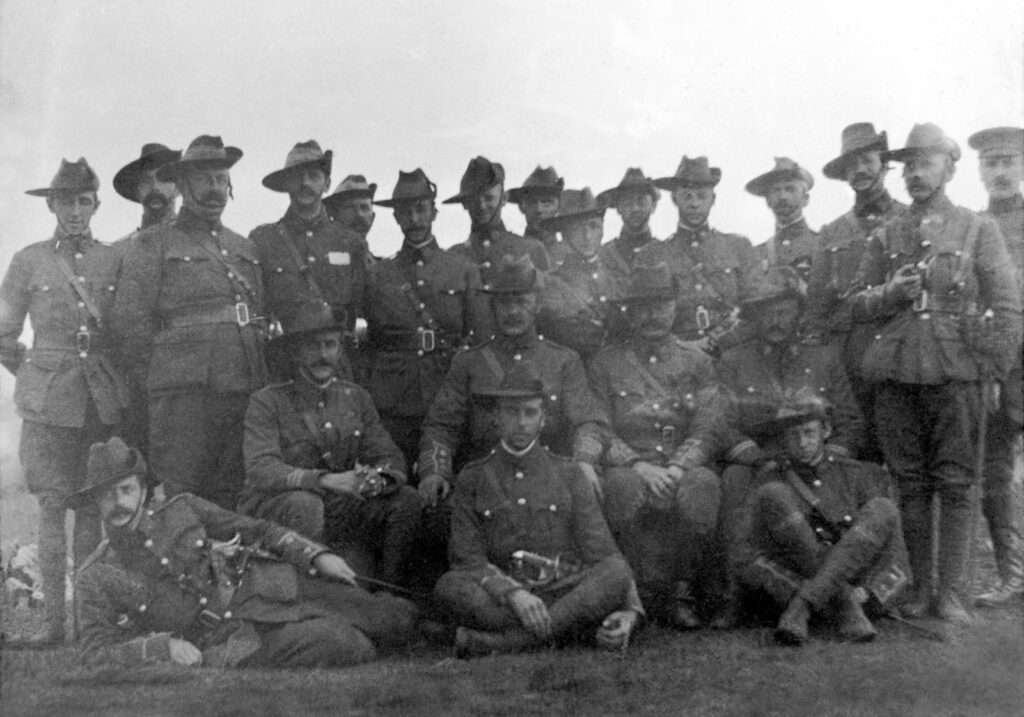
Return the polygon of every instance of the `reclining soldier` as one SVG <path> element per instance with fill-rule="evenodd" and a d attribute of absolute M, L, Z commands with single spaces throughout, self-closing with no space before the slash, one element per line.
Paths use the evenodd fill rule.
<path fill-rule="evenodd" d="M 862 601 L 879 616 L 909 583 L 910 575 L 897 506 L 883 494 L 888 478 L 877 464 L 859 462 L 827 451 L 825 445 L 831 431 L 824 402 L 809 392 L 802 392 L 780 409 L 774 426 L 783 434 L 786 450 L 783 459 L 760 474 L 759 483 L 744 506 L 735 573 L 743 589 L 756 592 L 776 614 L 781 613 L 774 635 L 781 644 L 800 645 L 808 639 L 808 622 L 815 616 L 832 625 L 841 640 L 870 641 L 877 631 L 863 611 Z"/>
<path fill-rule="evenodd" d="M 168 661 L 187 666 L 199 665 L 265 667 L 337 667 L 375 659 L 378 649 L 403 644 L 412 636 L 417 609 L 405 600 L 387 595 L 372 595 L 355 586 L 354 573 L 347 563 L 325 546 L 265 520 L 244 517 L 186 492 L 149 505 L 145 462 L 140 453 L 116 438 L 90 447 L 86 486 L 68 498 L 69 507 L 97 504 L 108 536 L 79 573 L 81 652 L 91 660 L 121 662 Z"/>
<path fill-rule="evenodd" d="M 500 439 L 489 455 L 467 465 L 458 477 L 452 499 L 452 533 L 449 548 L 452 569 L 437 582 L 434 599 L 461 625 L 456 631 L 456 652 L 463 655 L 519 651 L 574 637 L 596 637 L 599 644 L 609 648 L 624 648 L 642 612 L 629 567 L 619 553 L 603 519 L 593 486 L 577 463 L 551 453 L 538 442 L 547 416 L 544 398 L 549 390 L 529 362 L 513 366 L 498 387 L 488 390 L 484 397 L 497 402 L 496 419 Z"/>
<path fill-rule="evenodd" d="M 271 520 L 340 551 L 362 574 L 400 585 L 405 583 L 407 566 L 421 532 L 422 498 L 406 482 L 404 457 L 381 423 L 369 394 L 362 388 L 338 376 L 338 366 L 343 357 L 343 328 L 329 307 L 316 302 L 291 315 L 282 335 L 271 342 L 267 357 L 287 364 L 292 380 L 268 386 L 252 395 L 245 421 L 244 452 L 247 476 L 239 504 L 239 512 Z"/>
<path fill-rule="evenodd" d="M 590 369 L 591 384 L 609 413 L 615 437 L 602 458 L 605 514 L 616 540 L 636 574 L 641 596 L 653 615 L 680 629 L 696 629 L 701 623 L 695 608 L 695 584 L 717 521 L 720 497 L 719 480 L 708 466 L 720 454 L 727 403 L 716 382 L 711 358 L 694 344 L 685 343 L 671 333 L 676 313 L 677 285 L 665 262 L 653 267 L 635 264 L 624 299 L 633 335 L 629 341 L 603 349 L 594 357 Z"/>

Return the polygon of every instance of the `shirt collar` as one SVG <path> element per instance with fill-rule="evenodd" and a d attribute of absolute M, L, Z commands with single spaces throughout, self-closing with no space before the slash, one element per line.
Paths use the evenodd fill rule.
<path fill-rule="evenodd" d="M 433 256 L 441 251 L 437 245 L 435 237 L 431 234 L 425 241 L 418 245 L 414 245 L 405 240 L 396 257 L 401 263 L 412 263 L 422 260 L 426 262 L 433 258 Z"/>
<path fill-rule="evenodd" d="M 486 240 L 491 240 L 505 233 L 506 229 L 503 220 L 499 219 L 495 222 L 487 226 L 480 228 L 471 230 L 469 239 L 471 244 L 477 244 Z"/>
<path fill-rule="evenodd" d="M 893 201 L 887 190 L 883 189 L 881 192 L 870 198 L 863 198 L 859 195 L 856 196 L 854 208 L 854 214 L 858 217 L 866 217 L 870 215 L 881 216 L 885 215 L 890 211 Z"/>
<path fill-rule="evenodd" d="M 307 231 L 315 231 L 330 220 L 325 208 L 321 205 L 320 210 L 313 219 L 308 220 L 300 216 L 293 206 L 289 206 L 282 220 L 286 227 L 294 233 L 301 233 Z"/>
<path fill-rule="evenodd" d="M 991 214 L 1004 214 L 1024 208 L 1024 198 L 1019 192 L 1011 197 L 1006 199 L 990 199 L 987 211 Z"/>
<path fill-rule="evenodd" d="M 778 237 L 784 234 L 790 234 L 799 233 L 807 227 L 806 221 L 803 215 L 798 218 L 785 224 L 776 224 L 776 236 Z"/>
<path fill-rule="evenodd" d="M 495 342 L 499 348 L 509 353 L 526 349 L 536 346 L 540 339 L 537 333 L 536 326 L 523 335 L 512 337 L 499 334 L 496 337 Z"/>
<path fill-rule="evenodd" d="M 84 251 L 89 245 L 96 243 L 92 236 L 91 229 L 86 229 L 83 233 L 76 235 L 69 235 L 58 225 L 54 233 L 54 247 L 57 251 L 66 248 L 72 251 Z"/>
<path fill-rule="evenodd" d="M 211 222 L 190 211 L 187 207 L 183 207 L 174 221 L 175 226 L 186 231 L 198 231 L 207 232 L 220 230 L 223 226 L 219 217 Z"/>

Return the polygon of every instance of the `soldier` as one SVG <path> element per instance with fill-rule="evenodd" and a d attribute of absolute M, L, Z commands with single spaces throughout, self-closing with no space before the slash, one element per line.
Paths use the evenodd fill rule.
<path fill-rule="evenodd" d="M 971 519 L 971 500 L 978 419 L 990 403 L 992 381 L 1003 379 L 1017 360 L 1022 332 L 1021 301 L 1013 266 L 995 222 L 953 205 L 944 192 L 960 156 L 959 146 L 934 124 L 918 124 L 912 129 L 905 148 L 888 152 L 882 158 L 904 162 L 903 176 L 913 203 L 908 212 L 890 220 L 871 236 L 859 273 L 866 288 L 853 296 L 855 318 L 886 321 L 863 356 L 862 372 L 865 380 L 881 382 L 875 397 L 875 417 L 886 462 L 898 482 L 904 534 L 915 579 L 913 593 L 904 611 L 910 617 L 928 612 L 947 621 L 966 622 L 970 620 L 956 593 L 966 562 Z M 932 501 L 936 493 L 940 498 L 938 592 L 933 594 L 932 569 Z"/>
<path fill-rule="evenodd" d="M 564 187 L 564 179 L 558 176 L 557 171 L 552 167 L 543 168 L 538 165 L 521 186 L 508 190 L 508 201 L 518 205 L 526 220 L 525 237 L 539 240 L 547 251 L 551 268 L 559 262 L 563 255 L 563 248 L 558 242 L 558 237 L 554 230 L 545 225 L 545 221 L 559 213 L 562 192 Z"/>
<path fill-rule="evenodd" d="M 615 437 L 602 459 L 605 514 L 616 540 L 636 574 L 642 600 L 654 616 L 680 629 L 695 629 L 702 625 L 695 609 L 694 589 L 706 548 L 716 525 L 720 497 L 719 480 L 709 467 L 720 452 L 726 404 L 716 382 L 710 357 L 698 349 L 672 335 L 678 287 L 665 263 L 653 267 L 635 265 L 624 299 L 633 333 L 630 341 L 605 348 L 594 357 L 589 372 L 592 387 L 610 416 Z"/>
<path fill-rule="evenodd" d="M 352 174 L 344 178 L 331 194 L 323 199 L 324 207 L 333 220 L 359 237 L 361 244 L 361 251 L 369 265 L 377 260 L 369 250 L 367 236 L 374 222 L 375 216 L 373 204 L 377 184 L 368 182 L 363 175 Z"/>
<path fill-rule="evenodd" d="M 756 261 L 750 241 L 745 236 L 725 233 L 709 227 L 708 218 L 717 197 L 714 190 L 723 175 L 718 167 L 710 167 L 706 157 L 691 159 L 684 156 L 673 176 L 654 180 L 655 186 L 670 192 L 679 213 L 678 230 L 664 242 L 652 243 L 640 254 L 640 261 L 651 264 L 665 262 L 676 279 L 678 288 L 675 334 L 688 341 L 698 341 L 703 350 L 714 353 L 740 342 L 736 333 L 739 301 Z"/>
<path fill-rule="evenodd" d="M 776 231 L 772 237 L 754 249 L 762 272 L 773 266 L 785 265 L 795 268 L 804 282 L 808 281 L 814 255 L 819 246 L 818 235 L 809 228 L 803 216 L 803 210 L 809 202 L 809 192 L 814 183 L 812 175 L 794 161 L 786 157 L 775 158 L 775 167 L 770 171 L 758 176 L 746 185 L 746 190 L 754 195 L 764 197 L 776 220 Z"/>
<path fill-rule="evenodd" d="M 658 202 L 659 192 L 652 180 L 646 177 L 641 168 L 629 168 L 617 186 L 601 192 L 596 199 L 605 206 L 615 208 L 622 220 L 622 227 L 619 237 L 601 246 L 600 259 L 620 287 L 625 287 L 629 281 L 629 276 L 637 255 L 645 246 L 656 241 L 651 233 L 649 224 Z"/>
<path fill-rule="evenodd" d="M 350 363 L 359 361 L 352 333 L 357 316 L 361 314 L 366 281 L 366 265 L 362 241 L 354 232 L 331 220 L 324 207 L 322 197 L 330 182 L 332 150 L 324 152 L 315 140 L 295 144 L 287 156 L 284 168 L 271 173 L 263 179 L 263 185 L 272 191 L 289 193 L 290 206 L 280 221 L 259 226 L 250 233 L 250 240 L 257 246 L 266 294 L 266 307 L 269 314 L 282 323 L 294 323 L 294 313 L 315 302 L 329 306 L 346 328 L 346 360 L 343 365 L 343 373 L 350 378 L 354 375 Z M 272 369 L 276 367 L 276 356 L 268 361 Z"/>
<path fill-rule="evenodd" d="M 377 205 L 391 208 L 404 236 L 403 245 L 395 257 L 377 262 L 370 270 L 366 305 L 368 350 L 373 359 L 366 362 L 366 384 L 386 429 L 402 450 L 409 466 L 415 465 L 418 455 L 422 423 L 451 363 L 452 356 L 463 346 L 481 342 L 491 322 L 484 298 L 478 292 L 480 279 L 476 265 L 465 257 L 439 249 L 431 228 L 436 215 L 436 187 L 419 168 L 410 173 L 400 172 L 391 200 L 380 200 Z"/>
<path fill-rule="evenodd" d="M 160 167 L 157 178 L 174 181 L 183 197 L 183 206 L 173 223 L 140 234 L 125 251 L 111 321 L 125 366 L 147 375 L 150 433 L 150 458 L 155 479 L 163 484 L 167 496 L 189 491 L 226 507 L 233 507 L 244 478 L 242 454 L 243 420 L 250 393 L 265 384 L 266 374 L 262 353 L 263 283 L 254 243 L 223 226 L 220 219 L 230 193 L 230 169 L 242 155 L 241 149 L 225 146 L 219 137 L 203 135 L 192 141 L 180 160 Z"/>
<path fill-rule="evenodd" d="M 160 143 L 147 143 L 142 148 L 139 158 L 122 167 L 115 176 L 113 182 L 114 188 L 123 198 L 142 204 L 143 212 L 140 228 L 113 244 L 124 251 L 140 232 L 152 227 L 172 223 L 177 215 L 177 200 L 180 196 L 174 181 L 160 181 L 156 176 L 158 169 L 168 163 L 178 161 L 181 156 L 181 150 L 172 150 Z M 117 433 L 131 445 L 138 448 L 144 455 L 148 455 L 148 409 L 144 370 L 134 370 L 127 374 L 130 398 L 122 423 Z"/>
<path fill-rule="evenodd" d="M 877 133 L 871 123 L 852 123 L 843 130 L 841 154 L 823 167 L 825 177 L 847 182 L 855 193 L 855 203 L 852 209 L 821 229 L 819 245 L 813 261 L 808 285 L 807 322 L 810 333 L 837 347 L 843 360 L 852 388 L 867 422 L 866 444 L 860 458 L 882 463 L 882 456 L 875 437 L 873 422 L 873 386 L 861 377 L 860 366 L 863 355 L 878 327 L 871 323 L 853 322 L 849 297 L 870 233 L 890 219 L 904 212 L 906 207 L 892 198 L 884 186 L 889 165 L 880 158 L 889 148 L 885 131 Z"/>
<path fill-rule="evenodd" d="M 1021 379 L 1021 365 L 1017 360 L 1001 387 L 999 409 L 989 417 L 986 435 L 982 507 L 992 540 L 998 572 L 998 580 L 976 598 L 976 604 L 984 606 L 1001 605 L 1024 592 L 1024 548 L 1014 507 L 1012 485 L 1014 470 L 1014 446 L 1018 444 L 1024 413 Z M 1009 253 L 1017 272 L 1018 286 L 1024 285 L 1024 201 L 1021 194 L 1021 182 L 1024 177 L 1024 128 L 997 127 L 977 132 L 968 139 L 970 146 L 979 152 L 981 178 L 989 195 L 989 206 L 983 214 L 995 220 L 999 225 Z"/>
<path fill-rule="evenodd" d="M 877 634 L 862 605 L 865 592 L 869 609 L 880 616 L 910 581 L 898 510 L 883 492 L 888 477 L 880 467 L 838 456 L 826 449 L 830 425 L 823 400 L 812 394 L 796 397 L 781 408 L 773 428 L 784 433 L 785 458 L 759 477 L 760 483 L 746 505 L 737 572 L 744 587 L 766 600 L 779 619 L 774 635 L 780 643 L 797 646 L 806 642 L 811 615 L 826 619 L 833 627 L 840 639 L 857 642 L 871 641 Z"/>
<path fill-rule="evenodd" d="M 177 213 L 177 201 L 180 195 L 174 183 L 157 179 L 156 174 L 158 169 L 165 164 L 180 160 L 181 150 L 172 150 L 160 143 L 148 143 L 142 146 L 139 158 L 127 164 L 118 171 L 113 180 L 113 186 L 118 194 L 128 200 L 142 205 L 143 213 L 139 230 L 144 230 L 152 226 L 171 223 L 175 218 Z"/>
<path fill-rule="evenodd" d="M 48 188 L 29 190 L 27 194 L 44 197 L 57 222 L 53 237 L 17 251 L 0 286 L 0 362 L 16 377 L 14 398 L 18 414 L 23 420 L 18 453 L 28 489 L 39 503 L 38 549 L 45 611 L 44 628 L 29 641 L 35 646 L 57 645 L 64 640 L 66 551 L 64 498 L 83 484 L 86 452 L 93 441 L 106 439 L 120 419 L 127 404 L 127 386 L 110 359 L 109 316 L 119 264 L 119 251 L 94 239 L 88 225 L 98 206 L 98 178 L 84 158 L 72 163 L 64 160 Z M 74 564 L 79 565 L 99 541 L 99 520 L 94 508 L 76 512 L 74 523 Z M 33 347 L 28 350 L 18 340 L 28 316 L 33 330 Z"/>
<path fill-rule="evenodd" d="M 539 442 L 546 415 L 546 386 L 530 363 L 513 365 L 497 387 L 488 388 L 484 396 L 497 403 L 498 443 L 488 456 L 468 464 L 460 474 L 453 496 L 453 527 L 450 548 L 452 570 L 441 577 L 435 588 L 435 598 L 460 623 L 455 636 L 457 652 L 464 655 L 519 651 L 575 635 L 596 636 L 598 643 L 611 649 L 625 647 L 642 612 L 628 568 L 610 536 L 591 484 L 578 465 L 545 449 Z"/>
<path fill-rule="evenodd" d="M 502 210 L 506 202 L 504 187 L 505 175 L 503 166 L 480 156 L 470 161 L 462 177 L 458 194 L 445 200 L 443 204 L 461 204 L 469 216 L 471 223 L 470 237 L 465 241 L 452 247 L 448 250 L 467 258 L 478 266 L 483 287 L 489 288 L 500 260 L 505 255 L 530 257 L 534 266 L 543 271 L 548 270 L 548 256 L 543 244 L 535 238 L 525 238 L 507 231 L 501 217 Z"/>
<path fill-rule="evenodd" d="M 354 573 L 344 560 L 324 546 L 267 521 L 240 516 L 188 493 L 149 504 L 145 478 L 146 464 L 140 453 L 115 438 L 90 447 L 87 484 L 69 498 L 71 507 L 87 505 L 100 508 L 107 537 L 80 572 L 82 638 L 80 652 L 88 660 L 130 663 L 161 661 L 187 666 L 206 664 L 219 667 L 338 667 L 376 659 L 378 648 L 401 645 L 411 637 L 416 608 L 406 601 L 387 595 L 370 595 L 354 585 Z"/>
<path fill-rule="evenodd" d="M 542 434 L 543 443 L 552 451 L 592 465 L 601 454 L 608 423 L 590 391 L 582 364 L 576 352 L 538 336 L 535 324 L 541 287 L 541 274 L 527 257 L 506 256 L 502 260 L 490 289 L 492 311 L 498 334 L 491 341 L 455 355 L 448 373 L 424 421 L 418 467 L 420 478 L 419 490 L 430 506 L 448 494 L 452 477 L 469 461 L 486 455 L 497 439 L 491 410 L 476 396 L 496 388 L 511 368 L 520 363 L 531 363 L 543 379 L 546 391 L 546 417 Z"/>
<path fill-rule="evenodd" d="M 292 365 L 292 379 L 258 390 L 251 398 L 246 416 L 244 450 L 247 478 L 239 504 L 239 512 L 271 520 L 341 552 L 363 575 L 376 576 L 391 584 L 406 584 L 405 570 L 419 533 L 422 501 L 416 491 L 406 486 L 405 460 L 381 423 L 369 394 L 358 386 L 337 376 L 342 350 L 341 328 L 327 307 L 312 305 L 308 310 L 294 314 L 293 323 L 284 325 L 284 334 L 274 340 Z"/>
<path fill-rule="evenodd" d="M 557 216 L 544 220 L 542 225 L 547 231 L 560 233 L 563 239 L 557 246 L 563 247 L 560 260 L 545 280 L 545 286 L 541 296 L 542 305 L 538 320 L 539 329 L 546 336 L 574 350 L 587 362 L 604 344 L 610 329 L 616 334 L 623 332 L 626 321 L 624 313 L 616 303 L 621 291 L 601 261 L 599 254 L 603 233 L 605 207 L 597 202 L 588 186 L 582 190 L 564 190 L 561 199 L 561 210 Z"/>

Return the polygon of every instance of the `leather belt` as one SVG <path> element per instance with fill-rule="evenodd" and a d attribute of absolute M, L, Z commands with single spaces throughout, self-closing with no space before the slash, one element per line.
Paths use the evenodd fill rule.
<path fill-rule="evenodd" d="M 369 341 L 371 348 L 384 351 L 412 351 L 428 353 L 439 350 L 444 351 L 451 349 L 456 345 L 451 339 L 430 329 L 422 329 L 415 331 L 382 331 L 374 332 Z"/>
<path fill-rule="evenodd" d="M 222 305 L 207 307 L 184 307 L 177 310 L 169 316 L 164 316 L 163 325 L 164 329 L 226 323 L 244 327 L 261 318 L 250 316 L 249 307 L 243 301 L 232 305 Z"/>
<path fill-rule="evenodd" d="M 33 340 L 33 349 L 46 349 L 75 351 L 84 357 L 89 351 L 101 350 L 109 346 L 102 333 L 87 331 L 79 331 L 67 336 L 35 336 Z"/>

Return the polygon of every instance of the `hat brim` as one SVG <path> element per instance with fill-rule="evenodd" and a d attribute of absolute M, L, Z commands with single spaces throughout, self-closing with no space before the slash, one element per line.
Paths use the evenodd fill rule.
<path fill-rule="evenodd" d="M 886 152 L 887 142 L 885 138 L 879 138 L 872 143 L 844 153 L 824 165 L 822 172 L 825 177 L 835 180 L 841 180 L 845 181 L 848 163 L 853 158 L 862 153 L 870 151 L 879 151 L 884 155 Z"/>
<path fill-rule="evenodd" d="M 476 194 L 468 195 L 461 192 L 460 193 L 442 201 L 442 204 L 461 204 L 465 201 L 471 199 Z"/>
<path fill-rule="evenodd" d="M 131 448 L 136 461 L 130 467 L 113 474 L 99 482 L 84 487 L 66 496 L 63 501 L 63 505 L 69 510 L 78 510 L 90 504 L 95 503 L 101 493 L 121 481 L 131 476 L 137 476 L 142 484 L 146 484 L 147 467 L 144 459 L 136 448 Z"/>
<path fill-rule="evenodd" d="M 330 207 L 337 206 L 347 201 L 355 199 L 368 199 L 373 200 L 377 188 L 377 184 L 370 184 L 368 188 L 364 189 L 353 189 L 336 192 L 327 196 L 323 199 L 324 204 Z"/>
<path fill-rule="evenodd" d="M 757 313 L 767 305 L 789 299 L 794 299 L 802 303 L 805 301 L 806 297 L 794 288 L 789 288 L 784 291 L 771 296 L 755 298 L 740 302 L 740 318 L 750 318 Z"/>
<path fill-rule="evenodd" d="M 949 147 L 940 145 L 934 145 L 927 147 L 913 147 L 901 148 L 884 152 L 882 156 L 882 161 L 889 161 L 904 162 L 909 158 L 934 153 L 941 153 L 949 155 L 957 161 L 960 155 Z"/>
<path fill-rule="evenodd" d="M 810 410 L 805 412 L 774 418 L 754 425 L 750 428 L 750 432 L 757 436 L 767 436 L 776 435 L 792 427 L 801 425 L 813 420 L 818 420 L 825 421 L 829 420 L 827 414 L 819 410 Z"/>
<path fill-rule="evenodd" d="M 45 197 L 49 197 L 59 195 L 75 194 L 89 192 L 98 192 L 97 188 L 93 186 L 84 186 L 80 187 L 62 188 L 57 189 L 49 188 L 42 188 L 25 191 L 25 194 L 32 196 Z"/>
<path fill-rule="evenodd" d="M 529 196 L 556 197 L 556 198 L 561 196 L 563 188 L 558 186 L 537 186 L 527 187 L 523 186 L 508 190 L 507 195 L 508 201 L 514 204 L 518 204 Z"/>
<path fill-rule="evenodd" d="M 121 168 L 115 175 L 112 183 L 117 194 L 128 200 L 137 203 L 141 202 L 136 194 L 140 175 L 144 172 L 159 168 L 169 163 L 179 161 L 181 157 L 181 150 L 167 150 L 157 151 L 139 158 Z"/>
<path fill-rule="evenodd" d="M 278 350 L 286 350 L 290 348 L 297 342 L 303 338 L 323 332 L 332 331 L 345 332 L 347 328 L 343 322 L 338 322 L 333 324 L 286 333 L 270 340 L 267 344 L 268 350 L 272 347 Z"/>
<path fill-rule="evenodd" d="M 675 176 L 659 178 L 652 180 L 653 185 L 660 189 L 668 191 L 673 191 L 680 188 L 712 188 L 716 186 L 720 183 L 722 175 L 721 169 L 712 167 L 710 170 L 711 178 L 700 180 L 691 178 Z"/>
<path fill-rule="evenodd" d="M 218 159 L 184 159 L 164 165 L 157 172 L 157 178 L 161 181 L 172 181 L 176 179 L 184 172 L 191 170 L 209 170 L 230 169 L 243 156 L 243 152 L 238 147 L 224 147 L 226 156 Z"/>
<path fill-rule="evenodd" d="M 660 198 L 659 189 L 651 182 L 644 185 L 634 185 L 619 187 L 615 187 L 603 191 L 596 196 L 597 201 L 608 207 L 614 207 L 618 202 L 621 196 L 625 194 L 638 193 L 647 193 L 655 202 Z"/>
<path fill-rule="evenodd" d="M 425 194 L 395 199 L 384 199 L 374 202 L 374 205 L 387 208 L 393 208 L 399 206 L 418 202 L 423 200 L 436 201 L 436 195 Z"/>
<path fill-rule="evenodd" d="M 571 225 L 594 218 L 603 218 L 608 207 L 601 207 L 583 211 L 563 214 L 552 217 L 544 220 L 540 223 L 540 227 L 545 230 L 552 231 L 560 231 Z"/>
<path fill-rule="evenodd" d="M 805 170 L 803 173 L 788 169 L 773 170 L 763 174 L 748 182 L 745 188 L 749 193 L 762 197 L 766 197 L 772 185 L 777 182 L 784 181 L 803 181 L 807 183 L 809 189 L 813 188 L 813 177 Z"/>
<path fill-rule="evenodd" d="M 303 172 L 308 168 L 319 167 L 326 176 L 330 176 L 332 166 L 333 154 L 332 150 L 327 150 L 321 158 L 302 162 L 271 173 L 265 176 L 262 181 L 263 186 L 273 191 L 287 193 L 287 187 L 288 179 L 295 174 Z"/>

